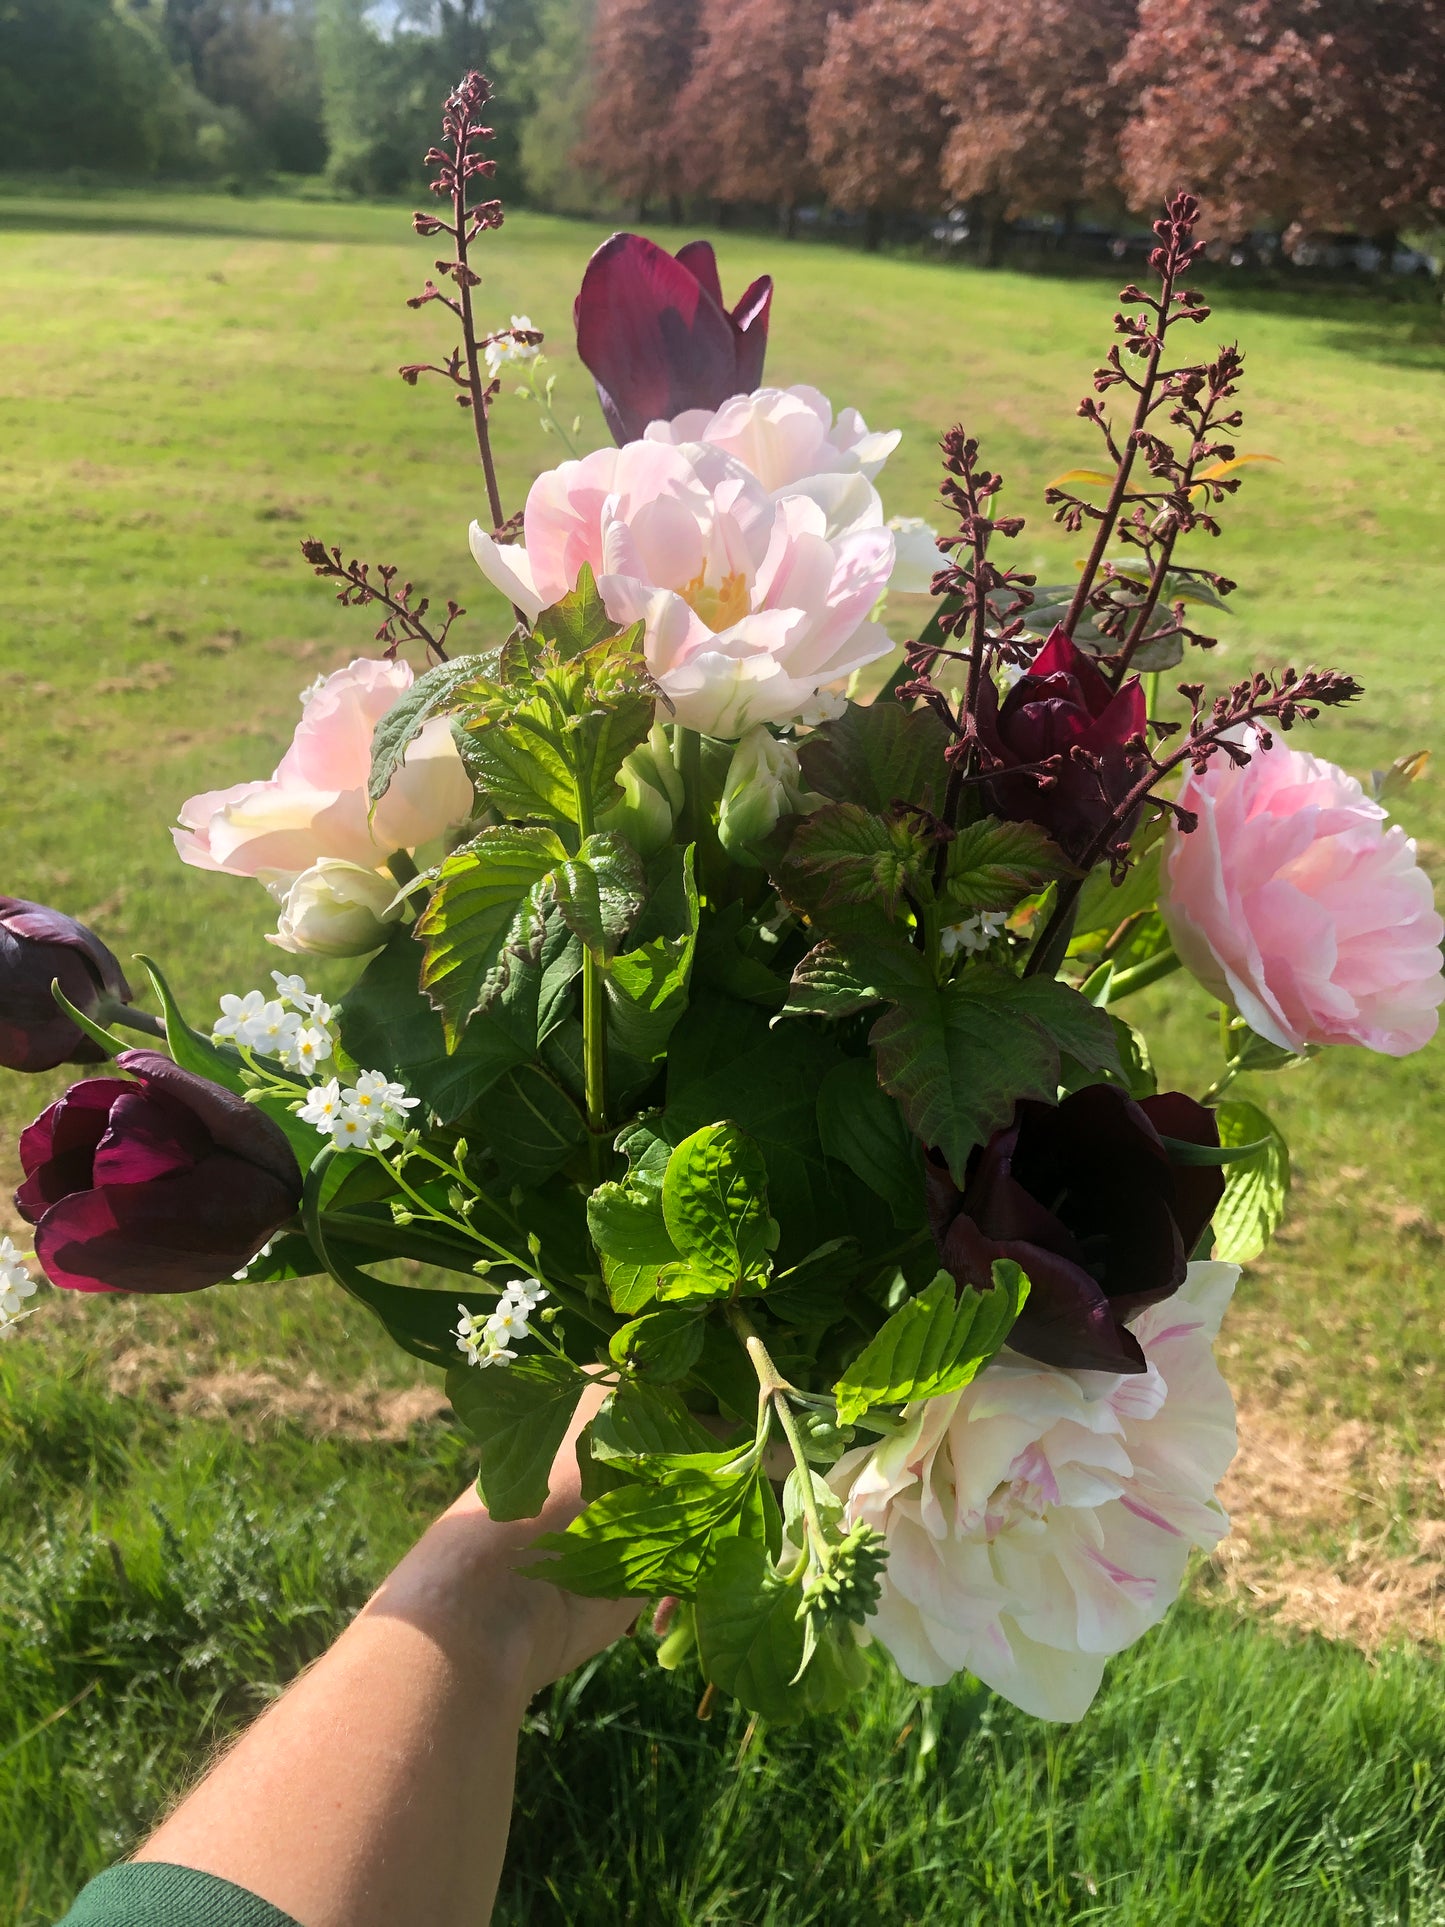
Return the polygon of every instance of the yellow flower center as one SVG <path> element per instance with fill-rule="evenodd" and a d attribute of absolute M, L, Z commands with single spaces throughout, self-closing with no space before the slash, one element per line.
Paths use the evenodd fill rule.
<path fill-rule="evenodd" d="M 749 612 L 750 604 L 747 582 L 742 573 L 728 573 L 719 585 L 707 583 L 705 567 L 681 592 L 684 599 L 710 631 L 716 634 L 732 626 Z"/>

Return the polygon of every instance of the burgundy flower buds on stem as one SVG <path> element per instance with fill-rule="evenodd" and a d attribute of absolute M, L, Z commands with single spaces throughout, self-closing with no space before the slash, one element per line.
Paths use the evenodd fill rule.
<path fill-rule="evenodd" d="M 76 1084 L 21 1135 L 20 1153 L 25 1179 L 16 1194 L 17 1208 L 36 1227 L 35 1254 L 53 1286 L 83 1291 L 184 1292 L 221 1282 L 246 1264 L 295 1213 L 303 1191 L 300 1168 L 282 1130 L 253 1105 L 151 1050 L 131 1050 L 116 1060 L 134 1081 L 101 1077 Z"/>
<path fill-rule="evenodd" d="M 606 421 L 618 445 L 641 438 L 651 420 L 670 420 L 689 408 L 715 410 L 731 397 L 761 386 L 772 291 L 770 276 L 752 282 L 734 309 L 725 308 L 713 247 L 703 239 L 689 243 L 674 256 L 638 234 L 617 233 L 591 256 L 574 309 L 579 357 L 594 377 Z"/>
<path fill-rule="evenodd" d="M 0 1067 L 23 1072 L 44 1072 L 66 1063 L 104 1062 L 105 1053 L 56 1005 L 51 988 L 55 982 L 73 1005 L 90 1017 L 107 1000 L 128 1004 L 133 996 L 116 958 L 92 931 L 57 910 L 25 900 L 0 896 Z"/>
<path fill-rule="evenodd" d="M 1223 1195 L 1224 1173 L 1216 1166 L 1181 1164 L 1172 1159 L 1164 1138 L 1217 1147 L 1219 1129 L 1212 1113 L 1182 1093 L 1167 1093 L 1136 1101 L 1114 1086 L 1098 1085 L 1078 1090 L 1055 1107 L 1029 1100 L 1019 1102 L 1013 1123 L 972 1154 L 961 1193 L 942 1164 L 930 1159 L 927 1177 L 930 1222 L 941 1260 L 959 1284 L 988 1288 L 994 1260 L 1011 1258 L 1031 1280 L 1027 1302 L 1007 1341 L 1013 1350 L 1055 1367 L 1139 1374 L 1147 1369 L 1144 1352 L 1124 1320 L 1172 1294 L 1185 1282 L 1187 1262 Z"/>
<path fill-rule="evenodd" d="M 1116 692 L 1096 664 L 1056 628 L 1033 662 L 1000 704 L 991 680 L 980 678 L 977 701 L 977 736 L 992 774 L 984 789 L 987 808 L 1009 821 L 1027 820 L 1041 826 L 1072 858 L 1082 856 L 1150 765 L 1144 746 L 1147 710 L 1138 677 L 1131 677 Z M 1121 824 L 1119 838 L 1126 841 L 1133 824 Z"/>

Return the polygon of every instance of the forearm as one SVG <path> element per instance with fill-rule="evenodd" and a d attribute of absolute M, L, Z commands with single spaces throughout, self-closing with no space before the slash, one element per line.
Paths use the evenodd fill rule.
<path fill-rule="evenodd" d="M 471 1491 L 430 1528 L 329 1652 L 256 1724 L 140 1850 L 137 1860 L 170 1862 L 220 1876 L 266 1899 L 306 1927 L 480 1927 L 489 1917 L 505 1855 L 520 1721 L 530 1696 L 626 1631 L 636 1609 L 626 1603 L 579 1599 L 515 1573 L 539 1533 L 564 1527 L 581 1506 L 574 1440 L 601 1396 L 589 1391 L 558 1457 L 547 1504 L 536 1520 L 502 1526 L 490 1520 Z"/>
<path fill-rule="evenodd" d="M 449 1515 L 429 1532 L 323 1660 L 289 1690 L 140 1851 L 139 1858 L 190 1865 L 246 1886 L 310 1927 L 392 1927 L 406 1919 L 474 1927 L 488 1917 L 505 1848 L 520 1720 L 528 1698 L 531 1657 L 509 1578 L 468 1553 L 469 1522 Z"/>

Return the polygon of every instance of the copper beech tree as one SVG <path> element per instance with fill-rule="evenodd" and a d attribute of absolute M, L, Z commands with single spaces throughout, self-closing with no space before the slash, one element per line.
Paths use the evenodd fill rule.
<path fill-rule="evenodd" d="M 1208 226 L 1215 234 L 1240 235 L 1252 228 L 1294 225 L 1318 231 L 1357 230 L 1388 239 L 1405 221 L 1438 219 L 1445 206 L 1445 14 L 1434 0 L 1140 0 L 1138 26 L 1113 81 L 1136 105 L 1120 141 L 1129 200 L 1143 204 L 1187 179 L 1203 186 Z"/>
<path fill-rule="evenodd" d="M 798 205 L 819 195 L 821 181 L 809 152 L 808 111 L 813 74 L 822 56 L 831 18 L 844 22 L 855 9 L 852 0 L 702 0 L 699 42 L 690 77 L 675 105 L 671 135 L 691 191 L 720 200 L 776 206 L 784 228 L 790 232 Z"/>
<path fill-rule="evenodd" d="M 1062 215 L 1068 222 L 1079 204 L 1113 197 L 1118 172 L 1117 141 L 1129 101 L 1110 81 L 1111 71 L 1130 35 L 1137 13 L 1137 0 L 1095 0 L 1083 7 L 1070 0 L 974 0 L 968 9 L 933 0 L 941 33 L 948 19 L 958 19 L 955 60 L 947 79 L 951 129 L 941 157 L 941 183 L 948 199 L 979 203 L 990 238 L 997 220 L 1041 211 Z"/>
<path fill-rule="evenodd" d="M 962 44 L 958 18 L 922 0 L 873 0 L 850 17 L 835 17 L 830 24 L 823 58 L 814 76 L 808 123 L 810 153 L 827 196 L 836 205 L 866 213 L 870 245 L 877 243 L 886 214 L 937 211 L 943 200 L 939 163 L 949 129 L 948 83 Z"/>
<path fill-rule="evenodd" d="M 691 72 L 698 33 L 699 0 L 599 0 L 592 38 L 593 93 L 585 136 L 575 155 L 580 164 L 594 169 L 609 186 L 644 210 L 649 199 L 665 198 L 680 219 L 679 197 L 686 189 L 686 132 L 679 127 L 673 110 Z"/>

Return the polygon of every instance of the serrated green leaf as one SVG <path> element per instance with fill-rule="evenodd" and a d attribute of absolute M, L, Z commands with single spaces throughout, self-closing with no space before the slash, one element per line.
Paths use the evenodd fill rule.
<path fill-rule="evenodd" d="M 768 1207 L 766 1167 L 759 1147 L 734 1124 L 723 1122 L 696 1131 L 674 1149 L 665 1172 L 662 1197 L 664 1218 L 669 1235 L 690 1270 L 723 1290 L 764 1270 L 776 1235 Z"/>
<path fill-rule="evenodd" d="M 458 1363 L 447 1372 L 446 1391 L 461 1424 L 480 1451 L 478 1491 L 492 1517 L 501 1521 L 534 1518 L 547 1500 L 550 1472 L 588 1379 L 576 1367 L 547 1353 L 524 1356 L 507 1365 L 483 1369 Z"/>
<path fill-rule="evenodd" d="M 622 837 L 610 833 L 586 838 L 576 858 L 568 858 L 558 864 L 553 875 L 553 888 L 559 912 L 581 942 L 598 961 L 609 962 L 644 902 L 645 881 L 641 859 Z"/>
<path fill-rule="evenodd" d="M 633 1185 L 603 1184 L 592 1193 L 587 1206 L 589 1232 L 601 1258 L 604 1279 L 614 1309 L 624 1313 L 636 1313 L 656 1297 L 659 1271 L 677 1261 L 678 1254 L 667 1231 L 663 1213 L 660 1182 L 656 1191 L 642 1194 Z"/>
<path fill-rule="evenodd" d="M 585 1596 L 605 1598 L 648 1597 L 669 1591 L 690 1598 L 718 1537 L 737 1521 L 759 1480 L 755 1463 L 736 1475 L 721 1477 L 702 1472 L 677 1471 L 662 1484 L 630 1483 L 600 1495 L 564 1533 L 546 1535 L 536 1542 L 540 1551 L 557 1554 L 523 1569 L 529 1574 Z"/>
<path fill-rule="evenodd" d="M 800 1587 L 780 1574 L 755 1540 L 740 1537 L 719 1543 L 697 1589 L 696 1622 L 699 1654 L 706 1676 L 750 1710 L 780 1725 L 834 1712 L 866 1676 L 866 1667 L 849 1627 L 825 1637 L 809 1655 L 807 1626 L 799 1618 Z"/>
<path fill-rule="evenodd" d="M 653 862 L 648 896 L 629 934 L 629 949 L 613 958 L 604 981 L 609 1041 L 609 1074 L 617 1101 L 622 1105 L 650 1079 L 652 1068 L 664 1055 L 673 1030 L 686 1009 L 699 925 L 699 899 L 693 875 L 693 848 L 670 848 Z"/>
<path fill-rule="evenodd" d="M 834 1068 L 821 1083 L 817 1103 L 820 1140 L 826 1153 L 842 1162 L 888 1204 L 896 1226 L 911 1230 L 924 1220 L 924 1190 L 921 1148 L 895 1100 L 879 1086 L 872 1057 L 848 1060 Z"/>
<path fill-rule="evenodd" d="M 836 907 L 877 905 L 889 919 L 897 916 L 906 895 L 920 894 L 932 855 L 910 820 L 885 817 L 868 811 L 854 803 L 838 803 L 816 811 L 794 828 L 787 847 L 786 868 L 790 881 L 802 874 L 809 886 L 797 894 L 801 908 L 822 913 Z"/>
<path fill-rule="evenodd" d="M 650 1311 L 622 1326 L 609 1341 L 609 1354 L 617 1364 L 631 1367 L 645 1378 L 664 1385 L 684 1379 L 700 1355 L 703 1341 L 702 1315 L 696 1311 L 679 1308 Z"/>
<path fill-rule="evenodd" d="M 900 799 L 941 810 L 947 785 L 947 768 L 943 755 L 950 739 L 945 725 L 930 709 L 910 710 L 895 702 L 880 700 L 867 705 L 850 704 L 843 716 L 812 731 L 799 746 L 799 761 L 810 788 L 876 812 L 887 812 Z"/>
<path fill-rule="evenodd" d="M 419 982 L 442 1017 L 449 1047 L 455 1049 L 470 1017 L 497 997 L 508 983 L 512 957 L 539 958 L 544 927 L 541 906 L 541 885 L 567 857 L 566 850 L 552 830 L 507 824 L 489 827 L 443 862 L 435 889 L 413 930 L 425 947 Z"/>
<path fill-rule="evenodd" d="M 882 994 L 867 978 L 864 972 L 836 944 L 825 940 L 808 951 L 794 969 L 783 1014 L 788 1015 L 811 1013 L 829 1017 L 848 1016 L 879 1002 Z"/>
<path fill-rule="evenodd" d="M 1277 1230 L 1285 1214 L 1290 1181 L 1289 1151 L 1281 1133 L 1264 1112 L 1253 1103 L 1233 1099 L 1220 1103 L 1215 1110 L 1222 1145 L 1230 1148 L 1258 1144 L 1257 1150 L 1227 1166 L 1224 1195 L 1213 1216 L 1214 1255 L 1222 1261 L 1243 1264 L 1257 1259 Z"/>
<path fill-rule="evenodd" d="M 987 817 L 960 830 L 947 847 L 944 886 L 947 897 L 964 914 L 1010 910 L 1022 899 L 1070 872 L 1069 861 L 1041 829 L 1030 823 L 1005 823 Z"/>
<path fill-rule="evenodd" d="M 498 654 L 458 656 L 437 665 L 419 677 L 378 722 L 373 733 L 368 796 L 374 806 L 386 792 L 403 763 L 410 743 L 430 719 L 460 706 L 468 685 L 497 675 Z"/>
<path fill-rule="evenodd" d="M 1023 1096 L 1054 1103 L 1058 1094 L 1061 1052 L 1099 1073 L 1119 1072 L 1117 1049 L 1108 1013 L 1094 1008 L 1073 989 L 1048 977 L 1020 979 L 986 967 L 973 967 L 945 985 L 911 990 L 873 1026 L 870 1039 L 877 1056 L 878 1079 L 898 1100 L 909 1123 L 925 1145 L 941 1149 L 960 1185 L 970 1151 L 1010 1120 L 1015 1102 Z"/>
<path fill-rule="evenodd" d="M 993 1290 L 980 1293 L 968 1286 L 959 1291 L 949 1273 L 940 1270 L 926 1290 L 906 1303 L 886 1321 L 834 1387 L 840 1425 L 853 1424 L 871 1408 L 916 1402 L 961 1389 L 1002 1346 L 1027 1297 L 1028 1281 L 1017 1264 L 1001 1259 L 993 1265 Z"/>
<path fill-rule="evenodd" d="M 540 1063 L 525 1063 L 504 1073 L 490 1088 L 486 1102 L 469 1126 L 487 1144 L 505 1181 L 535 1187 L 558 1170 L 587 1138 L 586 1124 L 575 1102 Z"/>
<path fill-rule="evenodd" d="M 666 1386 L 627 1379 L 614 1391 L 589 1427 L 591 1447 L 596 1455 L 614 1460 L 663 1455 L 689 1455 L 716 1449 L 719 1440 L 698 1422 L 677 1392 Z"/>
<path fill-rule="evenodd" d="M 558 602 L 540 613 L 533 628 L 538 639 L 553 646 L 562 660 L 571 660 L 619 634 L 620 626 L 609 617 L 590 564 L 582 562 L 575 588 Z"/>

